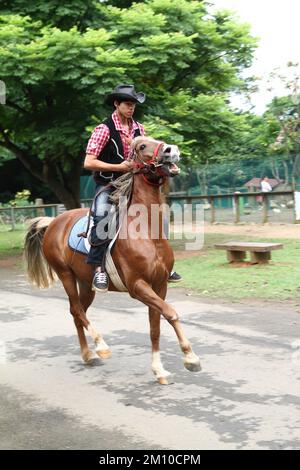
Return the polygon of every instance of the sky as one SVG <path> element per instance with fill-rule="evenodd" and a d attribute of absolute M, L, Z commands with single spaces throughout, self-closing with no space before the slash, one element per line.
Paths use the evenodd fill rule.
<path fill-rule="evenodd" d="M 252 102 L 255 107 L 255 111 L 258 115 L 264 112 L 266 104 L 271 101 L 272 97 L 287 94 L 279 82 L 274 81 L 271 86 L 275 88 L 273 92 L 268 92 L 267 77 L 272 70 L 277 67 L 285 68 L 288 61 L 300 62 L 300 0 L 209 0 L 219 9 L 229 9 L 235 11 L 241 20 L 250 24 L 252 35 L 260 38 L 253 65 L 247 74 L 258 76 L 262 78 L 259 82 L 260 91 L 252 96 Z M 232 99 L 235 106 L 241 106 L 241 101 L 238 99 Z"/>

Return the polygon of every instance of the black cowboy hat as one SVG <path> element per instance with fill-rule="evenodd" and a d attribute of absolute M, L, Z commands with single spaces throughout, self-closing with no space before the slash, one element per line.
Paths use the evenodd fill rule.
<path fill-rule="evenodd" d="M 125 100 L 132 101 L 136 103 L 140 103 L 141 104 L 145 102 L 146 96 L 144 93 L 140 92 L 136 93 L 135 88 L 134 90 L 134 85 L 118 85 L 113 91 L 113 92 L 108 95 L 107 96 L 105 101 L 106 103 L 111 105 L 113 104 L 115 100 Z"/>

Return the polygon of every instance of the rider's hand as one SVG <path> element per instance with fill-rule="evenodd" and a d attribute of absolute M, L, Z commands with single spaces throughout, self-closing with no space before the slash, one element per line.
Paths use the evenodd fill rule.
<path fill-rule="evenodd" d="M 124 173 L 128 172 L 132 170 L 134 165 L 132 161 L 125 160 L 125 161 L 118 165 L 118 169 L 120 172 L 124 172 Z"/>

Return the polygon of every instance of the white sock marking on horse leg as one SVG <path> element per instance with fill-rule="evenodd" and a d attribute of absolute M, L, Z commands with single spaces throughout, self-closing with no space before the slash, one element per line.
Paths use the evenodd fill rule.
<path fill-rule="evenodd" d="M 108 346 L 101 335 L 102 334 L 97 333 L 90 324 L 88 330 L 94 341 L 96 347 L 95 350 L 98 355 L 103 359 L 109 358 L 111 356 L 111 352 Z"/>
<path fill-rule="evenodd" d="M 109 350 L 109 348 L 107 344 L 106 343 L 102 337 L 101 340 L 96 342 L 95 345 L 96 343 L 96 351 L 104 351 Z"/>
<path fill-rule="evenodd" d="M 200 359 L 192 350 L 186 354 L 185 355 L 184 364 L 185 368 L 189 370 L 191 372 L 197 372 L 201 371 L 201 366 Z"/>
<path fill-rule="evenodd" d="M 97 355 L 92 351 L 88 349 L 87 349 L 83 351 L 82 352 L 82 357 L 83 361 L 87 363 L 91 361 L 92 361 L 97 358 Z"/>
<path fill-rule="evenodd" d="M 88 331 L 94 340 L 96 347 L 96 351 L 108 350 L 109 348 L 100 334 L 90 325 L 89 324 Z"/>
<path fill-rule="evenodd" d="M 160 352 L 158 351 L 156 351 L 152 353 L 152 370 L 156 378 L 165 377 L 169 376 L 170 374 L 169 372 L 165 370 L 162 364 L 160 357 Z"/>
<path fill-rule="evenodd" d="M 185 362 L 191 364 L 199 363 L 200 360 L 198 356 L 191 350 L 191 352 L 187 353 L 185 356 Z"/>
<path fill-rule="evenodd" d="M 88 331 L 92 338 L 95 343 L 96 344 L 102 340 L 102 338 L 101 334 L 96 331 L 91 324 L 89 324 L 88 329 Z"/>

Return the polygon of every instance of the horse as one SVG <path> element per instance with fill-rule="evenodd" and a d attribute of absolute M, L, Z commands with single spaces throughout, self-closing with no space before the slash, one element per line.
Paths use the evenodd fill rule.
<path fill-rule="evenodd" d="M 162 385 L 168 384 L 169 372 L 164 368 L 161 360 L 159 344 L 160 338 L 160 322 L 162 315 L 174 329 L 184 356 L 184 365 L 189 371 L 196 372 L 201 370 L 200 360 L 193 350 L 183 331 L 178 315 L 174 308 L 165 301 L 167 290 L 167 280 L 174 264 L 174 254 L 163 232 L 162 214 L 160 213 L 158 222 L 151 221 L 151 205 L 156 204 L 160 207 L 162 203 L 161 185 L 169 177 L 176 176 L 180 171 L 176 163 L 179 159 L 179 151 L 177 146 L 167 144 L 149 137 L 139 136 L 132 141 L 131 149 L 134 168 L 130 176 L 132 183 L 131 198 L 126 216 L 127 228 L 134 219 L 130 212 L 130 207 L 134 204 L 142 204 L 147 210 L 149 237 L 133 238 L 128 228 L 126 237 L 117 237 L 112 252 L 112 257 L 118 273 L 130 296 L 148 306 L 152 352 L 151 368 L 158 383 Z M 73 317 L 78 335 L 82 359 L 88 363 L 98 356 L 102 359 L 109 359 L 111 352 L 102 335 L 94 327 L 88 319 L 86 313 L 88 308 L 94 300 L 95 292 L 91 290 L 93 267 L 86 263 L 86 255 L 73 251 L 68 245 L 69 233 L 76 220 L 86 215 L 86 208 L 68 210 L 56 217 L 39 217 L 31 221 L 26 234 L 24 251 L 29 281 L 42 289 L 49 287 L 58 277 L 62 283 L 69 300 L 70 312 Z M 85 334 L 85 329 L 91 336 L 95 345 L 95 354 L 88 346 Z M 157 237 L 151 238 L 151 223 L 159 224 Z M 110 280 L 109 285 L 110 292 L 118 290 Z"/>

